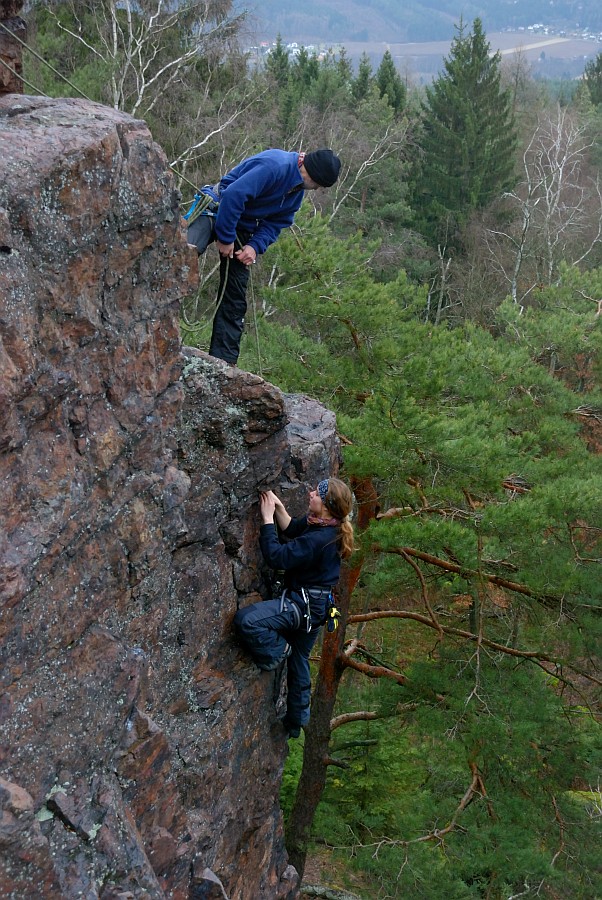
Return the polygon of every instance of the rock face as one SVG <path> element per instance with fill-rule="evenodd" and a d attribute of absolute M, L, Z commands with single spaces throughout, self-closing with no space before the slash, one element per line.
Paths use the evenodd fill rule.
<path fill-rule="evenodd" d="M 277 793 L 287 745 L 274 708 L 274 674 L 259 672 L 231 638 L 230 623 L 237 606 L 265 596 L 267 575 L 258 552 L 258 489 L 276 488 L 294 515 L 305 508 L 307 486 L 338 466 L 334 416 L 307 397 L 287 397 L 261 379 L 179 345 L 179 301 L 197 282 L 196 252 L 187 247 L 180 223 L 179 198 L 163 154 L 142 122 L 87 101 L 0 96 L 0 604 L 0 896 L 12 898 L 229 898 L 235 900 L 276 900 L 298 896 L 297 875 L 286 859 Z"/>

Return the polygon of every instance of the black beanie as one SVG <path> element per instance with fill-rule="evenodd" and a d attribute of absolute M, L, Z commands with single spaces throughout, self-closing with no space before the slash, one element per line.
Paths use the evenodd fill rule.
<path fill-rule="evenodd" d="M 325 187 L 331 187 L 336 181 L 339 174 L 341 163 L 339 158 L 329 149 L 324 148 L 306 154 L 303 161 L 306 170 L 313 181 L 320 186 Z"/>

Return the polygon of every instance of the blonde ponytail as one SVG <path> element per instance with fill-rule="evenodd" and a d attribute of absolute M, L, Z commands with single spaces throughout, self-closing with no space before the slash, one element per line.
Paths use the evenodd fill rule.
<path fill-rule="evenodd" d="M 354 552 L 354 530 L 349 518 L 353 504 L 353 495 L 349 487 L 342 480 L 331 477 L 328 481 L 328 489 L 324 503 L 333 516 L 342 522 L 338 527 L 337 544 L 342 558 L 347 559 Z"/>

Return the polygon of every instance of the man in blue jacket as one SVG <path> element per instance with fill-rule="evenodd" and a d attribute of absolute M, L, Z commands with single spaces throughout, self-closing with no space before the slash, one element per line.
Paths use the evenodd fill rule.
<path fill-rule="evenodd" d="M 244 160 L 223 177 L 215 189 L 216 199 L 203 214 L 197 216 L 188 228 L 188 242 L 196 246 L 200 255 L 211 241 L 216 241 L 221 260 L 219 294 L 220 301 L 215 315 L 209 353 L 232 364 L 237 362 L 247 306 L 246 293 L 250 266 L 278 237 L 282 229 L 292 225 L 306 190 L 332 186 L 338 178 L 341 162 L 330 149 L 324 148 L 308 153 L 290 152 L 278 149 L 267 150 Z"/>

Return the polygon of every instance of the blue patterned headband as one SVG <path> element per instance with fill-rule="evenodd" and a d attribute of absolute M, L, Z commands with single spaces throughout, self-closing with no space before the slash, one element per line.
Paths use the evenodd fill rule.
<path fill-rule="evenodd" d="M 317 490 L 320 496 L 322 502 L 325 504 L 328 491 L 329 481 L 328 479 L 323 479 L 325 480 L 320 481 L 317 486 Z"/>

